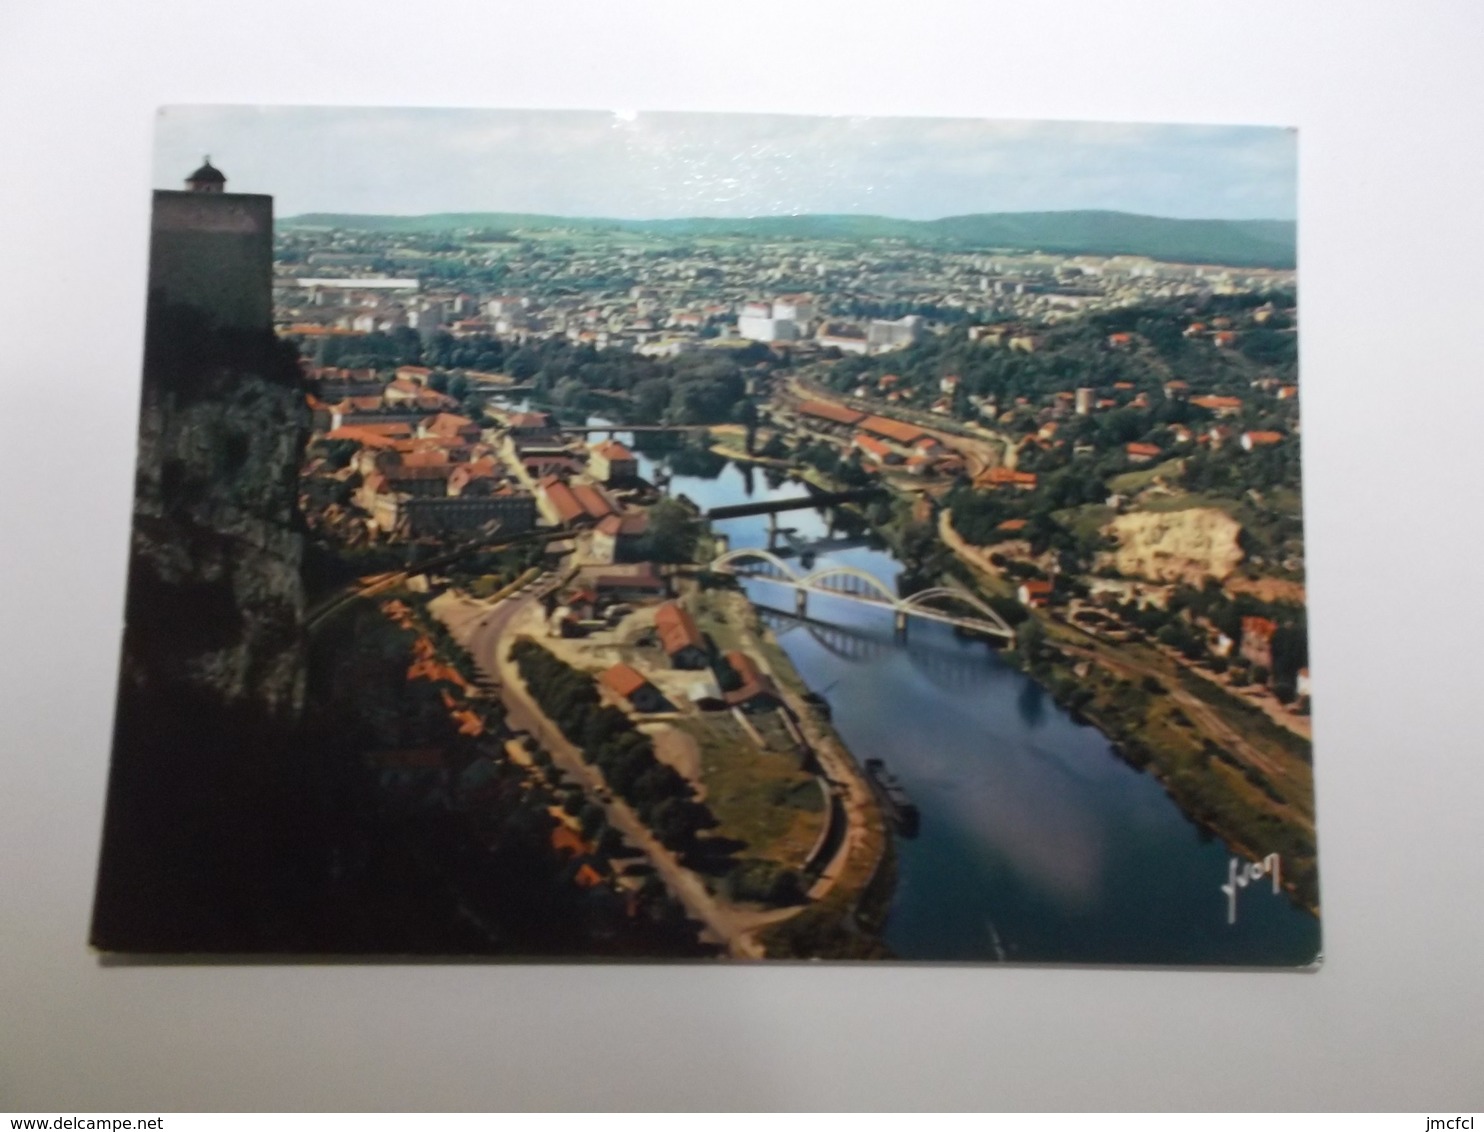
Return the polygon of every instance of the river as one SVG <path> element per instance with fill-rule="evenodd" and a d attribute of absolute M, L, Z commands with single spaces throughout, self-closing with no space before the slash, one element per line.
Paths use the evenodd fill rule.
<path fill-rule="evenodd" d="M 894 636 L 890 612 L 841 599 L 811 595 L 807 624 L 785 616 L 774 619 L 775 632 L 804 681 L 832 704 L 834 725 L 858 759 L 882 758 L 921 811 L 920 833 L 897 841 L 898 879 L 884 938 L 894 953 L 907 960 L 1162 964 L 1304 965 L 1315 958 L 1320 939 L 1319 920 L 1262 881 L 1238 890 L 1236 923 L 1228 924 L 1227 883 L 1230 855 L 1222 843 L 1187 820 L 1155 779 L 1124 764 L 1099 730 L 1075 721 L 1044 690 L 982 643 L 961 638 L 947 625 L 914 619 L 904 642 Z M 770 485 L 763 470 L 728 462 L 716 476 L 675 475 L 668 490 L 705 507 L 802 495 L 798 484 Z M 820 552 L 814 566 L 839 563 L 862 568 L 894 588 L 901 565 L 886 548 L 857 542 Z M 767 517 L 747 517 L 716 524 L 735 548 L 767 545 Z M 801 510 L 778 516 L 803 540 L 824 539 L 830 523 L 818 510 Z M 757 604 L 792 610 L 792 592 L 761 580 L 745 582 Z M 656 462 L 641 454 L 641 472 L 652 479 Z"/>

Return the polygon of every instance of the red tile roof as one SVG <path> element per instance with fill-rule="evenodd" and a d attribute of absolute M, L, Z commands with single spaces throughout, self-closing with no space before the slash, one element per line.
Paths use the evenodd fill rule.
<path fill-rule="evenodd" d="M 603 672 L 600 678 L 604 685 L 619 695 L 628 698 L 648 684 L 648 680 L 639 672 L 630 666 L 620 663 L 613 666 Z"/>
<path fill-rule="evenodd" d="M 981 478 L 985 482 L 991 485 L 1010 485 L 1035 487 L 1037 483 L 1037 477 L 1036 473 L 1018 471 L 1003 467 L 997 467 L 987 471 Z"/>
<path fill-rule="evenodd" d="M 844 425 L 856 425 L 867 415 L 836 404 L 817 400 L 806 400 L 799 405 L 799 413 Z"/>
<path fill-rule="evenodd" d="M 585 855 L 589 850 L 588 846 L 578 833 L 566 825 L 558 822 L 550 834 L 550 841 L 552 848 L 558 852 L 562 852 L 575 856 Z"/>
<path fill-rule="evenodd" d="M 598 886 L 602 881 L 602 875 L 589 863 L 584 863 L 578 869 L 574 878 L 576 884 L 580 887 L 588 888 Z"/>
<path fill-rule="evenodd" d="M 1273 431 L 1250 431 L 1243 434 L 1243 438 L 1249 446 L 1260 446 L 1280 443 L 1284 438 L 1283 434 Z"/>
<path fill-rule="evenodd" d="M 586 514 L 597 521 L 614 513 L 614 507 L 601 490 L 592 484 L 577 484 L 571 486 L 571 491 Z"/>
<path fill-rule="evenodd" d="M 926 435 L 921 427 L 882 416 L 869 416 L 860 422 L 861 429 L 874 435 L 906 445 L 910 445 Z"/>
<path fill-rule="evenodd" d="M 745 653 L 737 650 L 729 650 L 724 655 L 726 661 L 742 680 L 744 684 L 758 682 L 762 674 L 753 658 Z"/>
<path fill-rule="evenodd" d="M 704 641 L 690 613 L 675 602 L 668 602 L 657 609 L 655 621 L 662 645 L 668 655 L 673 656 L 687 647 L 704 648 Z"/>
<path fill-rule="evenodd" d="M 422 428 L 436 435 L 447 436 L 456 435 L 472 428 L 477 428 L 472 420 L 468 418 L 448 413 L 439 413 L 421 422 Z"/>
<path fill-rule="evenodd" d="M 378 411 L 384 406 L 380 395 L 374 396 L 358 396 L 345 398 L 331 406 L 332 410 L 342 414 L 355 413 L 373 413 Z"/>
<path fill-rule="evenodd" d="M 557 514 L 561 523 L 566 524 L 586 515 L 586 511 L 569 486 L 560 480 L 542 481 L 542 490 Z"/>
<path fill-rule="evenodd" d="M 602 456 L 610 461 L 621 460 L 634 460 L 634 455 L 627 447 L 617 440 L 609 440 L 596 446 L 593 451 L 597 454 Z"/>
<path fill-rule="evenodd" d="M 1245 616 L 1242 620 L 1242 635 L 1244 639 L 1249 635 L 1264 640 L 1269 640 L 1279 627 L 1276 623 L 1266 618 L 1255 616 Z"/>
<path fill-rule="evenodd" d="M 326 433 L 326 438 L 330 440 L 347 440 L 354 441 L 365 447 L 390 449 L 396 447 L 396 442 L 379 429 L 372 429 L 359 426 L 344 426 Z"/>
<path fill-rule="evenodd" d="M 437 448 L 420 448 L 401 456 L 400 466 L 404 468 L 440 466 L 449 464 L 447 453 Z"/>

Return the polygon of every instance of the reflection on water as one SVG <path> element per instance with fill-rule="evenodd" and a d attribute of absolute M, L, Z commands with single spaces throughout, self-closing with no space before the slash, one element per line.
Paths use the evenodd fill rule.
<path fill-rule="evenodd" d="M 1046 712 L 1046 694 L 1041 685 L 1031 680 L 1026 680 L 1017 698 L 1017 707 L 1021 718 L 1029 728 L 1035 728 L 1043 722 Z"/>
<path fill-rule="evenodd" d="M 893 635 L 890 611 L 822 595 L 811 595 L 808 622 L 780 614 L 773 620 L 780 642 L 807 683 L 829 699 L 836 727 L 858 759 L 883 758 L 922 813 L 919 837 L 898 840 L 898 883 L 885 935 L 893 951 L 907 959 L 1166 963 L 1304 964 L 1314 957 L 1320 937 L 1317 920 L 1262 887 L 1244 891 L 1237 924 L 1226 924 L 1227 850 L 1184 818 L 1154 778 L 1126 766 L 1096 729 L 1077 723 L 1038 686 L 982 643 L 959 637 L 947 625 L 915 620 L 905 642 Z M 670 488 L 705 509 L 738 502 L 798 497 L 802 487 L 728 462 L 711 476 L 676 475 Z M 816 568 L 837 563 L 861 568 L 894 588 L 901 566 L 880 546 L 849 544 L 821 550 Z M 767 545 L 767 517 L 753 516 L 720 523 L 733 548 Z M 830 527 L 826 515 L 803 509 L 786 516 L 802 540 L 823 539 Z M 779 609 L 792 608 L 791 593 L 755 579 L 745 583 L 756 602 Z M 654 458 L 640 455 L 641 474 L 653 478 Z"/>

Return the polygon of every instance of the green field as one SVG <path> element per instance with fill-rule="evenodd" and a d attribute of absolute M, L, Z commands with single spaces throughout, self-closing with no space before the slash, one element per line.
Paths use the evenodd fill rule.
<path fill-rule="evenodd" d="M 821 832 L 825 816 L 823 799 L 815 777 L 801 770 L 791 749 L 760 750 L 729 712 L 685 719 L 678 724 L 698 743 L 706 803 L 720 824 L 712 833 L 744 843 L 741 856 L 770 860 L 788 868 L 800 868 Z"/>
<path fill-rule="evenodd" d="M 1060 524 L 1079 538 L 1091 539 L 1097 537 L 1105 526 L 1118 514 L 1113 508 L 1100 504 L 1085 504 L 1077 507 L 1069 508 L 1054 513 L 1053 518 Z"/>
<path fill-rule="evenodd" d="M 1177 481 L 1183 469 L 1183 461 L 1179 459 L 1173 459 L 1114 476 L 1108 480 L 1108 486 L 1111 491 L 1127 495 L 1139 491 L 1153 483 L 1155 479 L 1162 476 L 1168 481 Z"/>

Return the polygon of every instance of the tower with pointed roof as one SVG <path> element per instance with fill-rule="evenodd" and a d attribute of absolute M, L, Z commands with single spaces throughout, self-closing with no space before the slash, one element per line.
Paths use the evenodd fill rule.
<path fill-rule="evenodd" d="M 205 155 L 201 166 L 186 179 L 186 185 L 189 191 L 204 193 L 221 193 L 225 191 L 226 179 L 225 175 L 211 164 L 209 155 Z"/>
<path fill-rule="evenodd" d="M 193 306 L 216 326 L 265 331 L 272 329 L 272 196 L 226 192 L 226 176 L 207 159 L 185 181 L 185 189 L 155 191 L 150 262 L 150 290 L 172 304 Z"/>

